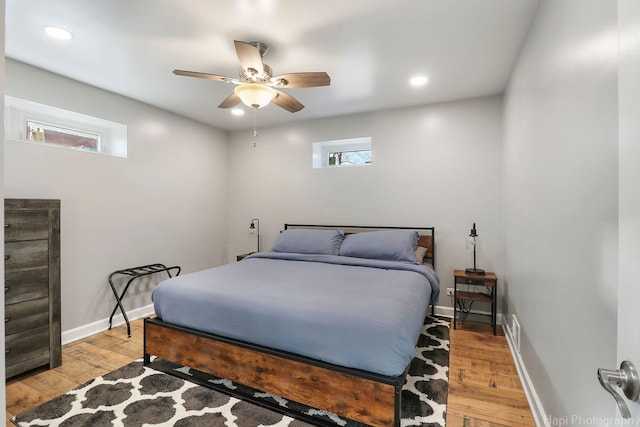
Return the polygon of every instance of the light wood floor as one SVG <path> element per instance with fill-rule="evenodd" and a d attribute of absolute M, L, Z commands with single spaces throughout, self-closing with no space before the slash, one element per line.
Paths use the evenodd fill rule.
<path fill-rule="evenodd" d="M 458 330 L 451 329 L 451 348 L 447 427 L 489 427 L 512 426 L 535 426 L 504 336 L 492 336 L 489 326 L 467 322 L 458 325 Z M 142 320 L 132 321 L 132 338 L 127 338 L 126 329 L 124 325 L 67 345 L 63 346 L 63 362 L 61 366 L 52 370 L 42 370 L 10 379 L 6 386 L 7 425 L 13 425 L 9 420 L 14 415 L 45 402 L 82 384 L 91 379 L 114 370 L 142 356 Z"/>
<path fill-rule="evenodd" d="M 510 350 L 502 329 L 498 327 L 498 336 L 493 336 L 491 327 L 485 324 L 459 321 L 456 329 L 450 328 L 450 356 L 449 389 L 447 407 L 447 427 L 471 427 L 536 426 L 516 370 Z"/>

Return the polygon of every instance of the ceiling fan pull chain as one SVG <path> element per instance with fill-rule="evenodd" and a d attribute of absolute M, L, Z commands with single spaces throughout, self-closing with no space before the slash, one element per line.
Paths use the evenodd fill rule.
<path fill-rule="evenodd" d="M 257 108 L 253 108 L 253 146 L 255 149 L 256 145 L 256 139 L 258 134 L 257 130 L 256 121 Z"/>

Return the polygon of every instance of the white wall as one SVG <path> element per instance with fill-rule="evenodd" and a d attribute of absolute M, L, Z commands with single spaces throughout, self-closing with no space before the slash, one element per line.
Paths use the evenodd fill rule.
<path fill-rule="evenodd" d="M 252 131 L 235 132 L 231 134 L 229 165 L 229 261 L 237 254 L 255 250 L 255 238 L 248 233 L 249 220 L 258 217 L 261 222 L 263 250 L 270 248 L 285 223 L 391 226 L 436 226 L 437 264 L 442 289 L 452 286 L 452 269 L 472 266 L 472 253 L 466 249 L 466 238 L 473 222 L 477 222 L 480 242 L 477 266 L 500 274 L 502 270 L 503 246 L 501 207 L 502 122 L 502 97 L 487 97 L 478 99 L 308 121 L 258 130 L 257 147 L 252 147 Z M 356 137 L 372 136 L 374 162 L 370 166 L 330 169 L 312 169 L 312 142 Z M 449 297 L 443 296 L 438 304 L 451 306 Z"/>
<path fill-rule="evenodd" d="M 111 271 L 155 262 L 182 266 L 185 273 L 224 263 L 223 243 L 226 236 L 227 134 L 130 99 L 67 79 L 15 61 L 7 60 L 5 94 L 122 123 L 128 126 L 128 159 L 15 142 L 5 142 L 4 178 L 6 198 L 61 198 L 62 332 L 107 318 L 116 302 L 106 280 Z M 150 305 L 150 287 L 148 282 L 138 289 L 132 289 L 125 300 L 127 310 Z"/>
<path fill-rule="evenodd" d="M 596 368 L 610 366 L 616 352 L 617 231 L 617 56 L 616 3 L 609 0 L 543 0 L 512 76 L 505 98 L 505 134 L 504 161 L 507 304 L 508 314 L 518 314 L 522 330 L 521 354 L 548 421 L 552 423 L 579 417 L 608 417 L 614 415 L 612 401 L 601 388 L 596 377 Z"/>
<path fill-rule="evenodd" d="M 640 53 L 640 3 L 636 0 L 618 0 L 618 25 L 620 40 L 618 80 L 619 136 L 619 264 L 617 359 L 611 360 L 609 366 L 618 367 L 623 360 L 632 361 L 637 367 L 640 362 L 640 334 L 636 320 L 640 298 L 640 287 L 637 280 L 637 274 L 640 257 L 640 194 L 637 187 L 640 182 L 640 120 Z M 640 420 L 640 402 L 633 402 L 626 400 L 634 420 Z"/>

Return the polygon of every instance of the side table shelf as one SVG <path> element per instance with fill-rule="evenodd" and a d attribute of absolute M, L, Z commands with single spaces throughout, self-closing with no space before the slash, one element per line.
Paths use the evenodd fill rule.
<path fill-rule="evenodd" d="M 489 303 L 491 307 L 489 316 L 494 335 L 496 335 L 497 329 L 497 276 L 493 273 L 488 272 L 482 275 L 468 273 L 463 270 L 454 270 L 454 329 L 456 329 L 459 315 L 462 310 L 458 308 L 464 301 Z M 458 285 L 483 286 L 487 288 L 488 293 L 467 291 L 462 291 L 458 290 Z"/>
<path fill-rule="evenodd" d="M 169 278 L 173 277 L 171 273 L 172 270 L 176 270 L 175 276 L 179 275 L 182 267 L 178 266 L 167 267 L 163 264 L 153 264 L 114 271 L 109 276 L 108 280 L 117 302 L 109 318 L 109 329 L 112 329 L 112 320 L 119 307 L 127 325 L 127 331 L 128 337 L 131 337 L 131 331 L 130 322 L 127 316 L 124 308 L 122 304 L 122 300 L 132 282 L 138 278 L 156 273 L 166 272 Z M 128 281 L 120 294 L 119 295 L 113 282 L 113 278 L 119 275 L 123 275 L 132 277 Z"/>

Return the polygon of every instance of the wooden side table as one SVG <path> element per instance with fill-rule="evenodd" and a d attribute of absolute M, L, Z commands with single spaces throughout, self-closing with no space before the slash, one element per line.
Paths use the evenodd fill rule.
<path fill-rule="evenodd" d="M 454 270 L 454 329 L 456 329 L 459 310 L 458 303 L 464 301 L 476 301 L 489 303 L 491 307 L 490 317 L 494 335 L 496 335 L 497 327 L 497 277 L 494 273 L 488 272 L 483 275 L 474 274 L 470 274 L 462 270 Z M 483 286 L 487 288 L 488 294 L 483 292 L 461 291 L 458 290 L 458 285 L 464 285 Z"/>
<path fill-rule="evenodd" d="M 251 252 L 242 254 L 236 256 L 238 262 L 242 260 L 246 257 L 256 252 Z"/>

